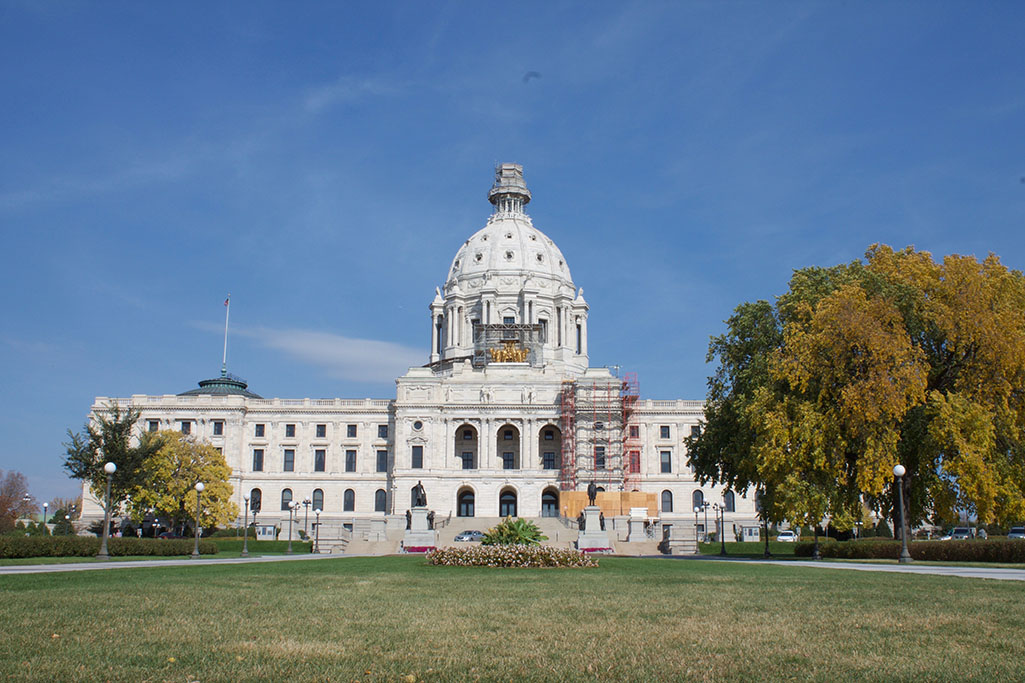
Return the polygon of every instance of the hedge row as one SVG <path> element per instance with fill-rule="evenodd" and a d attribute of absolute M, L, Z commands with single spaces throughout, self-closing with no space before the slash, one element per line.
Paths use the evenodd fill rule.
<path fill-rule="evenodd" d="M 960 541 L 915 541 L 909 544 L 909 550 L 913 559 L 927 561 L 1025 563 L 1025 541 L 1001 539 L 981 540 L 977 539 Z M 820 542 L 820 552 L 823 557 L 850 559 L 896 559 L 900 556 L 901 545 L 899 541 L 857 541 L 837 542 L 830 539 Z M 801 542 L 795 546 L 795 556 L 811 557 L 814 546 L 813 542 Z"/>
<path fill-rule="evenodd" d="M 101 539 L 96 537 L 76 536 L 30 537 L 0 537 L 0 558 L 53 557 L 88 557 L 95 556 L 99 550 Z M 179 556 L 192 554 L 195 540 L 120 538 L 109 538 L 108 543 L 109 556 Z M 200 541 L 199 550 L 201 554 L 217 554 L 218 546 L 210 541 Z"/>

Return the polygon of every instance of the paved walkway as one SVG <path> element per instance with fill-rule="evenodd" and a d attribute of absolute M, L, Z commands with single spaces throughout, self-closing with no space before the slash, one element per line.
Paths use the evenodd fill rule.
<path fill-rule="evenodd" d="M 754 564 L 765 564 L 791 567 L 948 576 L 1002 580 L 1025 581 L 1025 569 L 929 565 L 915 564 L 906 565 L 792 560 L 773 560 L 742 558 L 722 558 L 710 556 L 676 556 L 656 555 L 649 558 Z M 369 557 L 363 555 L 297 554 L 293 555 L 277 555 L 243 558 L 217 558 L 122 561 L 89 562 L 64 564 L 0 566 L 0 575 L 69 572 L 110 569 L 130 569 L 156 567 L 244 564 L 276 562 L 314 561 L 352 557 Z"/>
<path fill-rule="evenodd" d="M 110 569 L 128 569 L 158 567 L 189 566 L 262 563 L 289 561 L 310 561 L 346 557 L 345 555 L 318 554 L 304 554 L 286 555 L 252 556 L 247 558 L 205 558 L 195 559 L 181 558 L 157 560 L 118 561 L 114 560 L 63 564 L 21 565 L 0 566 L 0 575 L 65 572 Z"/>
<path fill-rule="evenodd" d="M 949 566 L 917 564 L 884 564 L 849 562 L 831 562 L 806 560 L 773 560 L 745 558 L 724 558 L 708 556 L 674 556 L 674 559 L 686 559 L 698 561 L 730 562 L 756 564 L 766 564 L 793 567 L 897 573 L 927 575 L 954 576 L 969 578 L 979 578 L 1003 580 L 1025 581 L 1025 568 L 1017 569 L 990 567 Z"/>

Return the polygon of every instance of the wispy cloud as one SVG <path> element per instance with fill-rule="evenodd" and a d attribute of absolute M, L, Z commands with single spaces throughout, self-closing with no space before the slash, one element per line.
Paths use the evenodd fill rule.
<path fill-rule="evenodd" d="M 307 112 L 315 114 L 333 106 L 357 101 L 366 97 L 398 94 L 401 88 L 396 84 L 381 78 L 356 78 L 349 76 L 341 76 L 335 82 L 313 88 L 306 95 L 304 101 L 304 107 Z"/>
<path fill-rule="evenodd" d="M 283 352 L 293 358 L 310 365 L 323 368 L 330 377 L 357 382 L 375 382 L 390 381 L 402 374 L 410 367 L 422 365 L 426 361 L 423 351 L 386 341 L 352 338 L 325 332 L 297 329 L 276 329 L 263 327 L 236 329 L 231 332 L 253 339 L 262 346 Z"/>

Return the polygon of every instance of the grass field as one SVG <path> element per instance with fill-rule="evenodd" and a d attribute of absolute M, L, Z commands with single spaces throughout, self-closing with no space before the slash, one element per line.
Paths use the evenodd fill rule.
<path fill-rule="evenodd" d="M 431 567 L 418 557 L 335 558 L 316 562 L 116 570 L 68 574 L 0 576 L 0 676 L 13 680 L 212 681 L 247 680 L 465 680 L 482 679 L 723 680 L 807 679 L 814 680 L 1025 680 L 1025 587 L 1022 583 L 679 560 L 602 559 L 598 570 L 501 570 Z"/>

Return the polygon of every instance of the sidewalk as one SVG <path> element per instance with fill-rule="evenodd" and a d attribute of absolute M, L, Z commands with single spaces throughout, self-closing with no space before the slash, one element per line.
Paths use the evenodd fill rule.
<path fill-rule="evenodd" d="M 29 565 L 18 565 L 0 566 L 0 575 L 67 572 L 112 569 L 129 569 L 159 567 L 214 565 L 235 564 L 245 564 L 290 561 L 304 561 L 323 560 L 342 557 L 354 557 L 350 555 L 312 554 L 305 553 L 290 555 L 276 555 L 242 558 L 201 558 L 196 560 L 184 558 L 153 560 L 119 561 L 114 560 L 63 564 Z"/>
<path fill-rule="evenodd" d="M 954 576 L 969 578 L 978 578 L 1002 580 L 1025 581 L 1025 568 L 1020 569 L 913 564 L 879 564 L 848 562 L 831 562 L 807 560 L 781 560 L 703 556 L 674 556 L 674 559 L 685 559 L 697 561 L 730 562 L 776 565 L 780 566 L 863 571 L 872 572 L 884 572 L 925 575 Z"/>

